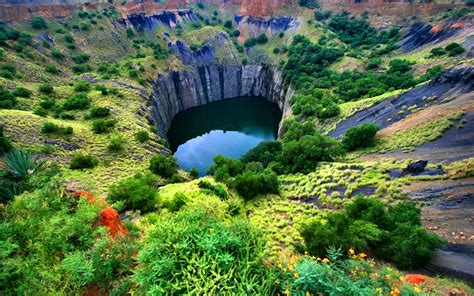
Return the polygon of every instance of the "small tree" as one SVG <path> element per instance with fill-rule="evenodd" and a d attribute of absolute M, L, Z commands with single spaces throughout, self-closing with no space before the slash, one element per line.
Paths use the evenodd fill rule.
<path fill-rule="evenodd" d="M 175 158 L 173 157 L 166 157 L 160 154 L 155 156 L 150 160 L 150 169 L 152 172 L 165 178 L 169 178 L 173 176 L 173 175 L 177 173 L 177 168 L 178 166 Z"/>
<path fill-rule="evenodd" d="M 91 155 L 78 153 L 77 155 L 76 153 L 70 163 L 70 169 L 75 170 L 89 169 L 97 166 L 99 162 L 97 158 Z"/>
<path fill-rule="evenodd" d="M 346 148 L 350 151 L 354 150 L 358 148 L 363 148 L 373 146 L 375 141 L 375 135 L 380 129 L 377 125 L 373 124 L 362 124 L 362 125 L 354 127 L 349 128 L 346 133 L 342 141 Z"/>
<path fill-rule="evenodd" d="M 47 24 L 46 20 L 42 17 L 41 16 L 37 16 L 33 18 L 32 18 L 30 22 L 31 25 L 33 29 L 45 29 L 48 27 Z"/>

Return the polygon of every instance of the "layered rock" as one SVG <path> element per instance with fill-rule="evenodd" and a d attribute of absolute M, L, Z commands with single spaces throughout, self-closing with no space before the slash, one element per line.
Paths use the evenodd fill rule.
<path fill-rule="evenodd" d="M 153 90 L 149 102 L 151 116 L 150 120 L 158 129 L 162 135 L 166 134 L 173 118 L 179 112 L 198 106 L 225 99 L 243 96 L 251 96 L 264 97 L 270 101 L 277 103 L 285 115 L 289 110 L 287 103 L 287 98 L 290 94 L 284 91 L 281 74 L 277 69 L 264 65 L 221 65 L 212 64 L 200 66 L 193 66 L 189 70 L 175 71 L 171 72 L 167 75 L 159 75 L 153 83 Z"/>
<path fill-rule="evenodd" d="M 247 15 L 241 15 L 239 14 L 234 16 L 234 21 L 238 24 L 242 39 L 243 40 L 249 37 L 253 37 L 259 35 L 257 34 L 265 33 L 270 35 L 291 30 L 295 32 L 299 29 L 301 24 L 301 20 L 296 16 L 267 16 L 267 17 Z"/>

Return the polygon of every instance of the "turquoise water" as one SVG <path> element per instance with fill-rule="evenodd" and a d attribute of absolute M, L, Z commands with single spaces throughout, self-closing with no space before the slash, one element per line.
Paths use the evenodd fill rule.
<path fill-rule="evenodd" d="M 172 150 L 181 168 L 188 170 L 194 167 L 204 176 L 216 155 L 223 155 L 229 157 L 239 158 L 248 151 L 263 141 L 276 140 L 278 127 L 282 114 L 277 105 L 259 97 L 241 97 L 211 103 L 200 107 L 189 109 L 176 115 L 168 132 L 167 136 Z"/>

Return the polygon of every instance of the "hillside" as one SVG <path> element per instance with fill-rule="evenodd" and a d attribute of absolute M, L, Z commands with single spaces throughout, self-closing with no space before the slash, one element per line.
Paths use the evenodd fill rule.
<path fill-rule="evenodd" d="M 8 1 L 0 2 L 0 246 L 0 294 L 51 295 L 206 294 L 307 295 L 472 295 L 474 279 L 474 203 L 474 116 L 473 11 L 467 2 L 414 3 L 369 1 L 192 1 L 136 2 L 94 1 Z M 205 142 L 217 129 L 228 137 L 239 131 L 238 141 L 226 143 L 227 149 L 243 149 L 244 141 L 257 142 L 239 158 L 216 156 L 206 172 L 184 168 L 179 154 L 190 141 L 207 153 L 224 141 Z M 249 116 L 243 106 L 232 108 L 233 98 L 265 99 L 279 110 L 262 109 Z M 259 136 L 255 125 L 268 117 L 281 116 L 280 124 L 268 127 L 276 135 Z M 197 134 L 173 147 L 169 140 L 186 136 L 169 134 L 181 128 Z M 199 163 L 205 156 L 188 147 L 188 162 Z M 228 114 L 210 114 L 199 110 L 227 110 Z M 178 114 L 187 121 L 177 125 Z M 220 124 L 207 129 L 212 119 Z M 216 103 L 229 102 L 229 110 Z"/>

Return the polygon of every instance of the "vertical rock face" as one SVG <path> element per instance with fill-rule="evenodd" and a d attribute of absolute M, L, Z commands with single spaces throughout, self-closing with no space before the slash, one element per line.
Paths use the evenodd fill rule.
<path fill-rule="evenodd" d="M 286 93 L 283 88 L 281 73 L 276 69 L 263 65 L 218 65 L 213 64 L 204 66 L 194 66 L 188 70 L 171 72 L 167 75 L 160 75 L 153 83 L 153 89 L 149 104 L 151 116 L 150 120 L 158 129 L 162 135 L 166 134 L 175 115 L 180 112 L 190 108 L 225 99 L 243 96 L 260 96 L 278 104 L 284 113 L 289 109 L 286 103 Z"/>

